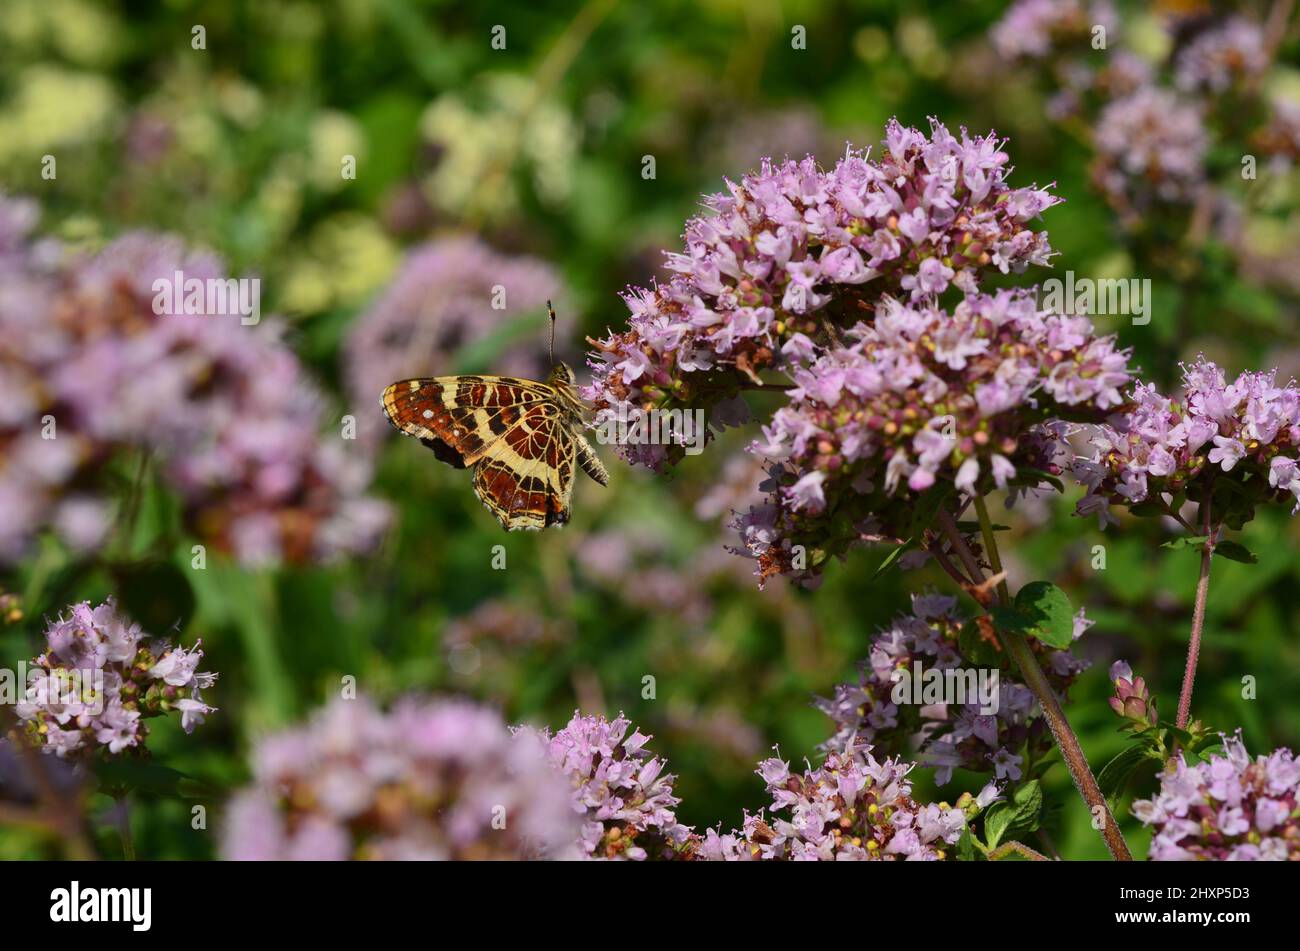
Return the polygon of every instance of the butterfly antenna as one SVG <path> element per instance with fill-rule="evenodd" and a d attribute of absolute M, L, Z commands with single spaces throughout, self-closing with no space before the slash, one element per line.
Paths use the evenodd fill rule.
<path fill-rule="evenodd" d="M 549 298 L 547 301 L 547 308 L 550 319 L 550 343 L 549 347 L 550 355 L 550 361 L 554 367 L 556 362 L 554 352 L 556 324 L 557 316 Z"/>

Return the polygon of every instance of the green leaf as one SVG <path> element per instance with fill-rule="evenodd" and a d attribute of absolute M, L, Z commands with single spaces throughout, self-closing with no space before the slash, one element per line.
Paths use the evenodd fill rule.
<path fill-rule="evenodd" d="M 985 840 L 991 850 L 1006 836 L 1017 836 L 1036 830 L 1043 802 L 1040 783 L 1034 779 L 1016 790 L 1012 800 L 996 803 L 986 813 L 984 822 Z"/>
<path fill-rule="evenodd" d="M 1168 514 L 1164 505 L 1150 501 L 1145 501 L 1128 507 L 1128 511 L 1133 515 L 1139 517 L 1153 517 L 1164 516 Z"/>
<path fill-rule="evenodd" d="M 1230 560 L 1248 564 L 1258 564 L 1258 558 L 1252 551 L 1242 544 L 1232 541 L 1219 541 L 1214 548 L 1214 554 Z"/>
<path fill-rule="evenodd" d="M 947 498 L 954 489 L 951 483 L 939 482 L 923 493 L 918 500 L 913 515 L 910 534 L 914 538 L 920 537 L 921 533 L 930 527 Z"/>
<path fill-rule="evenodd" d="M 962 834 L 957 843 L 957 849 L 959 860 L 966 861 L 976 861 L 980 857 L 977 848 L 977 841 L 968 827 L 963 830 Z"/>
<path fill-rule="evenodd" d="M 1161 547 L 1173 550 L 1180 550 L 1190 548 L 1201 548 L 1207 540 L 1208 536 L 1185 536 L 1162 543 Z"/>
<path fill-rule="evenodd" d="M 109 792 L 123 790 L 171 798 L 198 798 L 211 791 L 205 784 L 177 770 L 148 761 L 100 761 L 95 767 L 95 773 L 102 791 Z"/>
<path fill-rule="evenodd" d="M 1150 757 L 1149 749 L 1145 744 L 1131 745 L 1109 761 L 1098 774 L 1097 781 L 1101 791 L 1113 809 L 1135 771 Z"/>
<path fill-rule="evenodd" d="M 964 624 L 958 635 L 959 648 L 965 659 L 980 667 L 1000 667 L 1005 660 L 1000 651 L 982 636 L 979 626 L 978 620 L 972 619 Z"/>
<path fill-rule="evenodd" d="M 1031 621 L 1015 607 L 995 606 L 988 611 L 997 629 L 1014 631 L 1020 633 L 1029 633 L 1032 626 Z"/>
<path fill-rule="evenodd" d="M 1073 641 L 1074 619 L 1072 607 L 1067 595 L 1052 583 L 1039 581 L 1026 584 L 1016 596 L 1016 611 L 1028 622 L 1026 632 L 1049 646 L 1061 649 L 1069 647 Z"/>
<path fill-rule="evenodd" d="M 915 546 L 915 539 L 910 539 L 894 548 L 874 571 L 871 580 L 874 581 L 891 568 L 903 554 Z"/>
<path fill-rule="evenodd" d="M 1059 492 L 1064 493 L 1064 485 L 1061 479 L 1041 470 L 1023 467 L 1017 469 L 1016 477 L 1011 480 L 1009 484 L 1016 486 L 1036 487 L 1046 482 Z"/>

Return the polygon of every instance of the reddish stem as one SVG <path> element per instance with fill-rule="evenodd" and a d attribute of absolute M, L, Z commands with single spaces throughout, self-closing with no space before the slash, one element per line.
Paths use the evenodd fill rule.
<path fill-rule="evenodd" d="M 1176 724 L 1179 729 L 1185 729 L 1189 721 L 1191 702 L 1204 625 L 1212 556 L 1215 544 L 1214 536 L 1217 530 L 1211 526 L 1211 513 L 1210 492 L 1207 488 L 1205 501 L 1201 502 L 1203 530 L 1206 539 L 1202 549 L 1200 572 L 1196 590 L 1193 619 L 1184 676 L 1180 693 Z"/>
<path fill-rule="evenodd" d="M 1026 685 L 1034 693 L 1053 736 L 1078 790 L 1094 816 L 1102 820 L 1101 835 L 1115 860 L 1132 861 L 1132 856 L 1091 770 L 1075 735 L 1032 649 L 1021 634 L 1002 628 L 999 633 L 1018 667 Z M 979 585 L 984 581 L 983 571 L 951 515 L 945 510 L 940 511 L 938 521 L 971 578 Z M 985 544 L 994 545 L 995 541 L 990 537 Z M 998 591 L 998 600 L 1002 600 L 1002 593 Z"/>

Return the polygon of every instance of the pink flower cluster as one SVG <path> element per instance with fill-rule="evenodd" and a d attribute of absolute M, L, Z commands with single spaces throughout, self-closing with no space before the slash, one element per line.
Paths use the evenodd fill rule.
<path fill-rule="evenodd" d="M 568 725 L 555 733 L 520 728 L 519 733 L 534 733 L 545 745 L 550 764 L 571 783 L 574 810 L 584 818 L 578 846 L 584 855 L 592 858 L 637 860 L 674 858 L 688 854 L 693 840 L 691 829 L 678 823 L 674 811 L 680 800 L 673 796 L 673 776 L 664 772 L 664 762 L 644 747 L 650 738 L 634 729 L 629 733 L 630 722 L 621 715 L 611 722 L 600 716 L 584 716 L 576 710 Z"/>
<path fill-rule="evenodd" d="M 994 46 L 1001 56 L 1008 59 L 1043 59 L 1053 53 L 1072 46 L 1086 46 L 1095 28 L 1102 27 L 1109 33 L 1116 27 L 1114 6 L 1104 0 L 1017 0 L 989 33 Z"/>
<path fill-rule="evenodd" d="M 177 238 L 143 233 L 128 234 L 91 257 L 31 236 L 39 213 L 33 203 L 0 198 L 0 504 L 0 561 L 20 558 L 40 530 L 51 526 L 73 549 L 94 550 L 105 542 L 112 515 L 100 488 L 102 471 L 123 448 L 149 455 L 162 479 L 180 496 L 186 525 L 200 538 L 248 562 L 317 560 L 370 547 L 387 521 L 387 507 L 364 494 L 369 481 L 368 464 L 349 453 L 340 437 L 320 438 L 324 402 L 272 322 L 246 327 L 237 316 L 155 313 L 156 281 L 225 279 L 217 259 L 188 251 Z"/>
<path fill-rule="evenodd" d="M 465 372 L 457 363 L 466 347 L 508 330 L 526 314 L 537 318 L 534 326 L 519 328 L 514 345 L 502 340 L 502 352 L 490 355 L 495 373 L 541 379 L 547 371 L 545 309 L 546 300 L 560 297 L 561 282 L 551 267 L 538 259 L 503 255 L 474 238 L 450 236 L 411 249 L 396 276 L 372 306 L 356 320 L 347 340 L 345 373 L 361 440 L 372 443 L 391 430 L 375 411 L 385 386 L 400 379 Z"/>
<path fill-rule="evenodd" d="M 1128 352 L 1117 348 L 1113 337 L 1097 337 L 1088 317 L 1055 315 L 1039 308 L 1031 291 L 969 295 L 950 313 L 932 301 L 904 302 L 886 298 L 877 308 L 874 322 L 856 325 L 844 346 L 820 348 L 799 337 L 785 345 L 796 386 L 751 450 L 774 461 L 769 499 L 735 520 L 749 554 L 758 559 L 760 579 L 779 572 L 797 573 L 796 548 L 836 555 L 871 537 L 906 538 L 918 495 L 942 480 L 969 494 L 1006 486 L 1022 469 L 1055 472 L 1064 429 L 1061 418 L 1100 419 L 1104 410 L 1121 404 L 1120 388 L 1129 383 Z"/>
<path fill-rule="evenodd" d="M 1237 211 L 1232 189 L 1217 189 L 1214 177 L 1224 164 L 1215 154 L 1219 145 L 1239 156 L 1243 126 L 1256 148 L 1274 154 L 1286 151 L 1286 128 L 1251 129 L 1266 112 L 1262 95 L 1271 55 L 1262 24 L 1242 15 L 1203 16 L 1194 11 L 1165 11 L 1161 17 L 1171 51 L 1163 65 L 1121 45 L 1129 35 L 1139 35 L 1118 20 L 1114 6 L 1104 0 L 1019 0 L 989 32 L 992 45 L 1003 57 L 1035 63 L 1054 90 L 1046 110 L 1055 120 L 1069 120 L 1075 133 L 1092 128 L 1093 180 L 1128 228 L 1164 234 L 1162 212 L 1172 212 L 1168 224 L 1176 235 L 1186 228 L 1188 206 L 1215 210 L 1229 220 Z"/>
<path fill-rule="evenodd" d="M 1197 34 L 1178 51 L 1174 64 L 1176 85 L 1183 90 L 1222 94 L 1234 86 L 1258 79 L 1270 65 L 1262 27 L 1254 21 L 1238 16 L 1233 16 Z"/>
<path fill-rule="evenodd" d="M 568 783 L 548 764 L 546 751 L 535 735 L 512 736 L 498 714 L 463 700 L 402 701 L 385 714 L 365 699 L 338 699 L 316 714 L 306 726 L 266 737 L 255 750 L 254 785 L 238 794 L 229 807 L 222 845 L 223 857 L 235 860 L 421 860 L 571 857 L 580 830 Z"/>
<path fill-rule="evenodd" d="M 1102 109 L 1094 134 L 1094 144 L 1097 154 L 1093 169 L 1094 180 L 1113 205 L 1125 212 L 1142 209 L 1154 200 L 1166 202 L 1186 202 L 1191 200 L 1204 180 L 1204 167 L 1209 141 L 1200 107 L 1173 92 L 1145 84 L 1129 95 L 1113 100 Z"/>
<path fill-rule="evenodd" d="M 1127 506 L 1180 494 L 1197 503 L 1204 500 L 1211 484 L 1232 482 L 1245 494 L 1263 501 L 1296 500 L 1295 512 L 1300 508 L 1300 389 L 1293 382 L 1278 387 L 1274 372 L 1243 372 L 1230 384 L 1221 368 L 1202 357 L 1183 369 L 1183 395 L 1167 398 L 1149 384 L 1138 384 L 1123 411 L 1097 430 L 1092 458 L 1075 460 L 1074 474 L 1089 490 L 1078 506 L 1079 514 L 1097 513 L 1103 524 L 1115 521 L 1109 510 L 1112 505 Z"/>
<path fill-rule="evenodd" d="M 890 753 L 915 755 L 920 766 L 936 768 L 935 783 L 946 784 L 955 768 L 994 773 L 997 780 L 1020 781 L 1027 747 L 1037 756 L 1048 752 L 1052 742 L 1030 689 L 1016 683 L 1005 669 L 998 674 L 995 712 L 985 712 L 977 692 L 968 692 L 964 703 L 948 702 L 928 703 L 909 690 L 910 703 L 898 704 L 892 700 L 899 677 L 931 670 L 941 672 L 959 670 L 971 674 L 965 680 L 974 688 L 976 664 L 962 654 L 958 636 L 966 620 L 958 613 L 955 598 L 938 595 L 913 596 L 913 614 L 900 617 L 876 636 L 857 682 L 837 685 L 831 697 L 818 699 L 815 705 L 833 719 L 837 731 L 825 747 L 832 751 L 849 751 L 861 742 Z M 1062 696 L 1079 673 L 1088 666 L 1069 651 L 1053 650 L 1033 640 L 1031 644 L 1042 656 L 1049 683 Z M 1080 613 L 1075 626 L 1076 639 L 1090 624 Z"/>
<path fill-rule="evenodd" d="M 912 766 L 898 759 L 877 760 L 869 750 L 829 754 L 821 767 L 792 774 L 788 763 L 776 757 L 764 761 L 757 770 L 773 800 L 771 812 L 784 814 L 768 822 L 763 813 L 746 815 L 741 829 L 725 834 L 710 829 L 699 845 L 699 858 L 717 861 L 785 860 L 800 861 L 906 860 L 938 860 L 946 858 L 966 827 L 966 817 L 962 809 L 936 804 L 921 805 L 910 797 L 911 785 L 907 778 Z"/>
<path fill-rule="evenodd" d="M 871 315 L 885 295 L 918 302 L 928 301 L 952 286 L 974 293 L 980 271 L 1020 272 L 1030 264 L 1046 264 L 1051 252 L 1045 233 L 1030 229 L 1031 222 L 1058 200 L 1039 188 L 1012 189 L 1005 183 L 1008 157 L 994 136 L 953 135 L 935 120 L 929 135 L 890 121 L 879 161 L 851 151 L 827 172 L 811 159 L 770 164 L 704 201 L 709 212 L 686 224 L 686 253 L 668 255 L 675 277 L 653 289 L 629 290 L 630 329 L 594 343 L 592 382 L 583 393 L 597 408 L 597 422 L 611 413 L 634 418 L 641 411 L 667 406 L 716 410 L 711 421 L 716 427 L 732 416 L 736 394 L 759 381 L 762 370 L 787 365 L 791 354 L 834 341 L 836 327 L 849 328 Z M 680 446 L 630 445 L 621 448 L 628 460 L 656 467 L 678 459 Z"/>
<path fill-rule="evenodd" d="M 1225 738 L 1223 752 L 1190 766 L 1181 755 L 1175 765 L 1160 775 L 1160 791 L 1152 799 L 1133 802 L 1133 815 L 1154 830 L 1149 857 L 1155 861 L 1211 860 L 1215 861 L 1300 860 L 1300 761 L 1286 747 L 1251 759 L 1239 735 Z"/>
<path fill-rule="evenodd" d="M 202 701 L 201 690 L 212 687 L 218 675 L 196 670 L 204 655 L 198 643 L 188 651 L 165 640 L 149 638 L 110 601 L 93 608 L 85 602 L 74 605 L 46 630 L 47 649 L 32 662 L 23 697 L 15 707 L 30 739 L 47 752 L 77 759 L 143 750 L 149 730 L 146 719 L 179 711 L 184 730 L 190 732 L 215 710 Z"/>

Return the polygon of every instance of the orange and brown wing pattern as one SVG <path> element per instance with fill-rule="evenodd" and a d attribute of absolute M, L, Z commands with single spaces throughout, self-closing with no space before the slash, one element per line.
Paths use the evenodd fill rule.
<path fill-rule="evenodd" d="M 482 455 L 484 447 L 502 435 L 518 421 L 526 407 L 547 401 L 550 397 L 549 388 L 531 381 L 505 377 L 460 376 L 404 380 L 388 385 L 383 395 L 383 409 L 390 422 L 401 431 L 426 443 L 439 458 L 458 468 L 472 466 Z"/>
<path fill-rule="evenodd" d="M 397 428 L 427 444 L 441 460 L 458 468 L 474 467 L 474 492 L 507 530 L 534 529 L 568 522 L 576 446 L 551 387 L 531 381 L 504 377 L 462 376 L 405 380 L 386 388 L 383 399 L 384 413 Z"/>
<path fill-rule="evenodd" d="M 569 522 L 574 470 L 574 441 L 554 403 L 528 407 L 523 417 L 495 443 L 475 466 L 474 487 L 479 498 L 507 530 L 544 528 L 551 525 L 561 525 Z"/>

